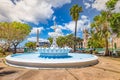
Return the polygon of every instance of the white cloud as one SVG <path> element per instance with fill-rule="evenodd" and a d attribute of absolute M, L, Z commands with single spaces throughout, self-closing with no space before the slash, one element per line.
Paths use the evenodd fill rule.
<path fill-rule="evenodd" d="M 90 4 L 94 2 L 94 0 L 83 0 L 83 4 L 84 4 L 86 9 L 90 8 L 92 5 Z"/>
<path fill-rule="evenodd" d="M 46 0 L 46 1 L 52 5 L 54 6 L 52 7 L 56 7 L 54 8 L 59 7 L 60 7 L 67 3 L 71 3 L 71 0 Z M 44 0 L 43 0 L 43 1 L 44 1 Z"/>
<path fill-rule="evenodd" d="M 52 37 L 56 35 L 56 37 L 60 36 L 64 36 L 61 28 L 58 28 L 54 31 L 56 32 L 48 32 L 48 35 Z M 52 28 L 52 27 L 51 26 L 51 28 Z"/>
<path fill-rule="evenodd" d="M 106 6 L 106 2 L 110 0 L 83 0 L 83 2 L 85 6 L 86 10 L 87 9 L 91 7 L 94 9 L 95 9 L 99 11 L 106 10 L 107 9 Z M 120 12 L 120 0 L 118 0 L 117 4 L 115 6 L 115 10 L 114 8 L 113 12 Z"/>
<path fill-rule="evenodd" d="M 56 33 L 52 32 L 48 32 L 48 34 L 50 37 L 54 37 L 55 35 L 55 37 L 64 36 L 64 35 L 58 32 Z"/>
<path fill-rule="evenodd" d="M 56 31 L 54 32 L 58 33 L 63 34 L 61 29 L 56 29 Z"/>
<path fill-rule="evenodd" d="M 60 35 L 64 36 L 62 30 L 68 30 L 74 33 L 75 29 L 75 22 L 73 21 L 68 22 L 70 23 L 66 23 L 63 25 L 57 25 L 56 24 L 57 28 L 56 32 Z M 79 32 L 85 29 L 89 29 L 90 27 L 90 21 L 87 16 L 83 15 L 82 15 L 80 20 L 78 20 L 77 28 L 77 32 Z M 48 35 L 50 36 L 54 35 L 53 32 L 49 32 Z M 53 29 L 54 26 L 49 27 L 52 29 Z"/>
<path fill-rule="evenodd" d="M 22 21 L 29 22 L 37 24 L 40 22 L 45 22 L 46 20 L 51 18 L 54 12 L 52 8 L 52 7 L 57 8 L 55 7 L 60 7 L 67 3 L 69 3 L 72 1 L 70 0 L 18 0 L 20 1 L 14 0 L 15 4 L 12 3 L 11 0 L 0 0 L 0 21 Z"/>
<path fill-rule="evenodd" d="M 86 17 L 88 16 L 82 15 L 80 20 L 78 20 L 77 28 L 77 32 L 78 32 L 86 28 L 88 28 L 86 29 L 90 28 L 90 20 Z M 75 28 L 75 22 L 73 21 L 70 22 L 65 24 L 66 29 L 71 31 L 74 32 Z"/>
<path fill-rule="evenodd" d="M 114 12 L 120 12 L 120 0 L 119 0 L 116 5 L 115 8 Z"/>
<path fill-rule="evenodd" d="M 75 22 L 73 21 L 70 22 L 65 24 L 65 27 L 69 30 L 73 32 L 74 32 Z M 78 29 L 78 28 L 77 27 L 77 29 Z"/>
<path fill-rule="evenodd" d="M 90 4 L 92 5 L 92 8 L 94 8 L 99 11 L 104 10 L 106 10 L 106 2 L 110 0 L 95 0 L 94 3 Z M 116 12 L 120 12 L 120 0 L 119 0 L 115 6 L 115 9 L 112 11 Z"/>
<path fill-rule="evenodd" d="M 44 28 L 42 27 L 36 28 L 38 27 L 33 27 L 30 34 L 36 34 L 37 32 L 37 28 L 39 31 L 40 34 L 43 29 L 44 31 Z"/>
<path fill-rule="evenodd" d="M 30 37 L 26 39 L 29 41 L 34 42 L 38 41 L 37 40 L 37 38 L 35 37 Z M 49 42 L 49 40 L 40 38 L 39 41 L 42 42 Z"/>
<path fill-rule="evenodd" d="M 56 35 L 60 36 L 64 36 L 63 32 L 62 31 L 62 30 L 66 30 L 67 28 L 65 26 L 59 25 L 56 24 L 57 29 L 55 30 L 56 34 Z M 49 37 L 50 36 L 53 36 L 54 34 L 54 32 L 48 32 Z M 54 27 L 54 25 L 50 27 L 50 28 L 54 30 L 55 25 Z"/>
<path fill-rule="evenodd" d="M 81 17 L 82 20 L 87 20 L 87 16 L 83 15 Z"/>
<path fill-rule="evenodd" d="M 56 17 L 57 16 L 53 16 L 53 19 L 51 20 L 55 21 Z"/>
<path fill-rule="evenodd" d="M 95 0 L 93 4 L 92 3 L 92 8 L 94 8 L 98 10 L 98 11 L 105 10 L 106 10 L 106 6 L 105 3 L 110 0 Z"/>
<path fill-rule="evenodd" d="M 66 29 L 66 27 L 61 25 L 57 25 L 55 26 L 59 29 Z M 54 29 L 54 25 L 49 28 Z"/>
<path fill-rule="evenodd" d="M 87 8 L 91 7 L 90 3 L 84 3 L 86 9 L 89 9 Z"/>

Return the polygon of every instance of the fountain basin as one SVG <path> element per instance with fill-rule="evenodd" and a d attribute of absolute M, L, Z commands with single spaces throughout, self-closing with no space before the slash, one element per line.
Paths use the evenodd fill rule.
<path fill-rule="evenodd" d="M 64 48 L 52 48 L 54 47 L 46 48 L 38 48 L 40 47 L 37 48 L 39 55 L 40 53 L 40 57 L 45 58 L 65 58 L 70 57 L 68 54 L 71 49 L 71 48 L 66 47 Z"/>
<path fill-rule="evenodd" d="M 25 53 L 23 54 L 13 54 L 6 57 L 6 63 L 11 66 L 19 67 L 28 68 L 32 68 L 36 69 L 43 68 L 75 68 L 87 66 L 93 65 L 98 63 L 98 57 L 94 55 L 88 54 L 83 54 L 73 53 L 69 53 L 67 54 L 72 57 L 67 58 L 43 58 L 39 57 L 39 54 L 37 53 Z"/>

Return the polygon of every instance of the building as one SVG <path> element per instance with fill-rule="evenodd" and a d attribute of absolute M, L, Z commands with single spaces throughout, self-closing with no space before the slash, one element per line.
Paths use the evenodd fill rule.
<path fill-rule="evenodd" d="M 76 48 L 83 48 L 83 41 L 79 42 L 77 42 Z"/>
<path fill-rule="evenodd" d="M 43 41 L 39 41 L 39 45 L 37 46 L 42 47 L 50 47 L 51 44 L 50 44 L 49 40 L 45 40 Z"/>

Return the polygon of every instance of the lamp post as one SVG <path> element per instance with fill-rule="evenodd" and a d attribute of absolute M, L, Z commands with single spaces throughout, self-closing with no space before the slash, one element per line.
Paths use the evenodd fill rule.
<path fill-rule="evenodd" d="M 39 47 L 39 29 L 37 29 L 37 39 L 36 46 Z"/>

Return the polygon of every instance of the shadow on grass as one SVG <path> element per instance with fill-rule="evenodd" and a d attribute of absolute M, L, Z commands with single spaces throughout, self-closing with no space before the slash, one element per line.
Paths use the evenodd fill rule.
<path fill-rule="evenodd" d="M 18 72 L 16 71 L 2 71 L 1 73 L 0 71 L 0 76 L 10 75 L 11 74 Z"/>

